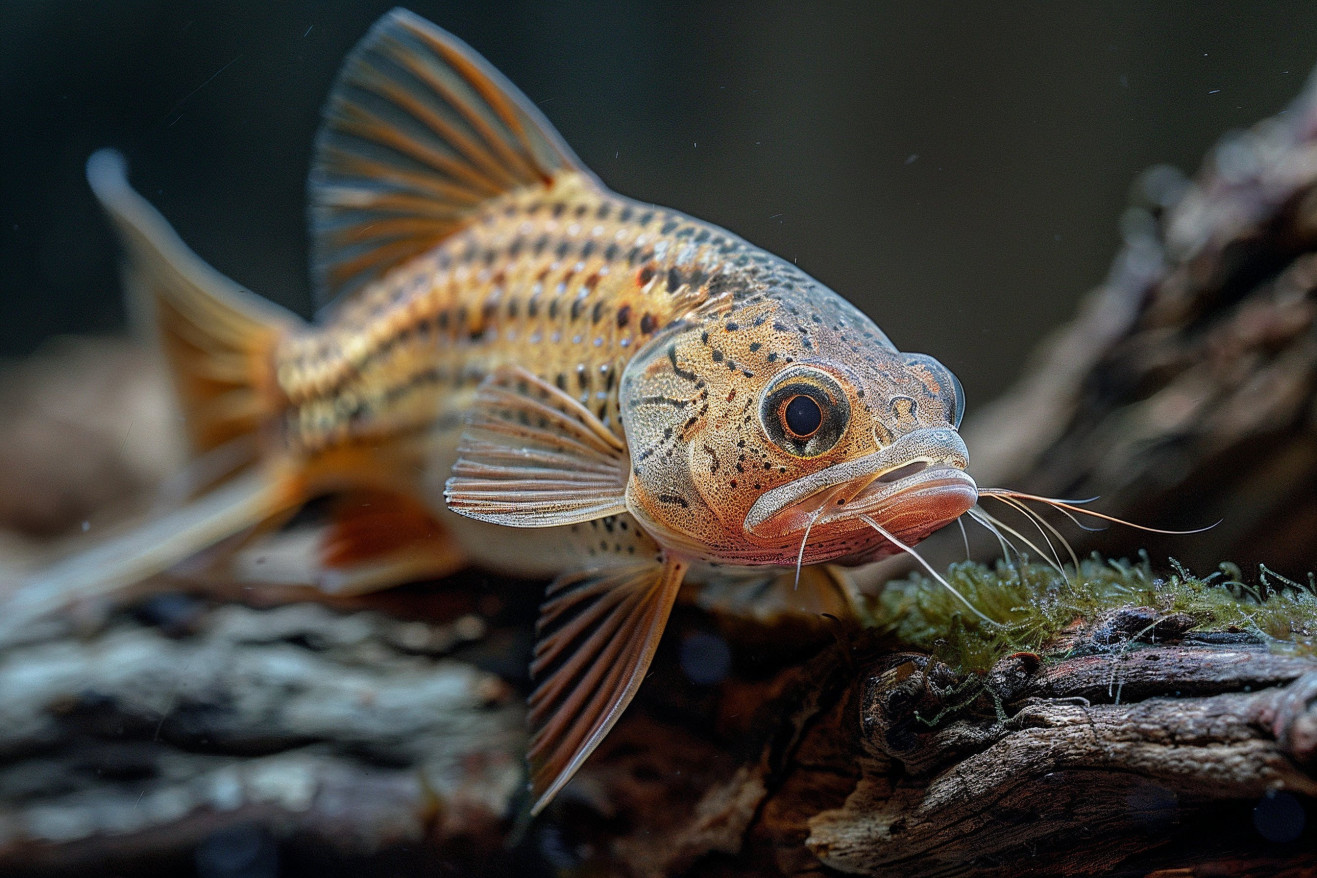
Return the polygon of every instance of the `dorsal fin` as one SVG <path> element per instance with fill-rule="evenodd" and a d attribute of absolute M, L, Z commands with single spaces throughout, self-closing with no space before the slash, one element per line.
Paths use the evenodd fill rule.
<path fill-rule="evenodd" d="M 593 178 L 541 113 L 518 90 L 464 42 L 410 12 L 396 8 L 384 16 L 358 44 L 345 63 L 325 109 L 309 182 L 312 265 L 319 301 L 324 304 L 377 278 L 389 269 L 428 250 L 459 229 L 485 201 L 520 188 L 547 186 L 566 172 Z"/>

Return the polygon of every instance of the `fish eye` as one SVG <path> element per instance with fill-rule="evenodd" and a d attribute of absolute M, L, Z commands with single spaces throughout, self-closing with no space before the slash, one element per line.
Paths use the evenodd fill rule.
<path fill-rule="evenodd" d="M 779 447 L 796 457 L 814 457 L 824 453 L 836 445 L 850 421 L 850 407 L 845 393 L 837 380 L 827 373 L 812 367 L 797 366 L 786 370 L 775 378 L 764 390 L 760 408 L 760 420 L 766 434 Z"/>
<path fill-rule="evenodd" d="M 798 394 L 787 400 L 782 409 L 781 419 L 788 433 L 794 438 L 807 439 L 817 433 L 822 424 L 822 411 L 817 401 L 808 395 Z"/>

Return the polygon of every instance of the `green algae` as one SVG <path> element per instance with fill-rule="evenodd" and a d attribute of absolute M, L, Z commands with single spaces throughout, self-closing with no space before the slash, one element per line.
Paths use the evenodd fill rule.
<path fill-rule="evenodd" d="M 1067 565 L 1065 575 L 1047 564 L 1030 562 L 988 565 L 972 562 L 954 564 L 944 572 L 947 580 L 977 609 L 1000 624 L 991 625 L 977 618 L 941 584 L 921 574 L 889 584 L 869 609 L 880 626 L 905 645 L 929 652 L 964 671 L 985 671 L 1004 655 L 1020 651 L 1044 653 L 1068 627 L 1122 607 L 1148 607 L 1161 614 L 1186 614 L 1195 621 L 1194 632 L 1229 631 L 1246 633 L 1278 650 L 1317 656 L 1317 586 L 1311 577 L 1304 583 L 1288 580 L 1261 566 L 1256 582 L 1246 582 L 1238 566 L 1226 562 L 1210 575 L 1199 577 L 1171 559 L 1168 573 L 1156 573 L 1146 556 L 1137 561 L 1106 560 L 1095 555 L 1080 562 L 1078 571 Z"/>

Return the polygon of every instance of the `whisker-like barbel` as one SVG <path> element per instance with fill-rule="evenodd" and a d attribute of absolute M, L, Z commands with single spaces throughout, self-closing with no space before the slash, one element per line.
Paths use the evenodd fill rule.
<path fill-rule="evenodd" d="M 1146 532 L 1170 535 L 1190 535 L 1205 532 L 1217 526 L 1221 521 L 1200 528 L 1179 530 L 1157 528 L 1139 524 L 1124 519 L 1081 507 L 1075 504 L 1088 501 L 1072 501 L 1060 500 L 1008 489 L 994 488 L 979 488 L 979 495 L 1000 498 L 1008 497 L 1038 502 L 1061 511 L 1069 511 L 1077 514 L 1089 516 Z"/>
<path fill-rule="evenodd" d="M 1002 623 L 996 621 L 986 615 L 976 607 L 942 575 L 935 570 L 914 548 L 904 543 L 889 531 L 876 522 L 871 516 L 863 514 L 858 517 L 875 530 L 894 546 L 917 561 L 931 577 L 945 588 L 982 621 L 988 625 L 1000 627 Z"/>
<path fill-rule="evenodd" d="M 1008 505 L 1017 510 L 1032 522 L 1040 531 L 1048 542 L 1049 548 L 1054 550 L 1054 546 L 1047 533 L 1048 531 L 1064 546 L 1076 572 L 1079 570 L 1079 560 L 1070 543 L 1058 529 L 1034 510 L 1015 498 L 1000 494 L 983 495 Z"/>

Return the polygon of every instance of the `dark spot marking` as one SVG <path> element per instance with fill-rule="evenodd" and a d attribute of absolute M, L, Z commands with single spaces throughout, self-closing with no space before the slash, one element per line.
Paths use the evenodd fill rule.
<path fill-rule="evenodd" d="M 555 319 L 558 317 L 559 307 L 559 300 L 555 298 L 550 300 L 548 313 L 549 319 Z"/>
<path fill-rule="evenodd" d="M 650 334 L 656 329 L 657 325 L 655 318 L 651 314 L 647 313 L 642 316 L 640 324 L 641 333 Z"/>
<path fill-rule="evenodd" d="M 714 349 L 711 355 L 714 362 L 722 362 L 724 358 L 724 354 L 720 350 Z"/>
<path fill-rule="evenodd" d="M 675 293 L 684 283 L 680 272 L 675 268 L 671 268 L 667 274 L 667 282 L 668 292 Z"/>
<path fill-rule="evenodd" d="M 583 309 L 584 300 L 578 297 L 572 301 L 570 308 L 570 319 L 574 321 L 579 318 Z"/>
<path fill-rule="evenodd" d="M 596 302 L 592 310 L 591 318 L 591 322 L 597 324 L 603 316 L 604 310 L 604 302 L 601 300 Z"/>
<path fill-rule="evenodd" d="M 558 259 L 564 259 L 569 251 L 570 249 L 570 245 L 568 241 L 565 240 L 560 242 L 555 251 L 555 253 Z"/>
<path fill-rule="evenodd" d="M 566 204 L 562 202 L 558 202 L 553 205 L 552 212 L 552 216 L 555 218 L 560 218 L 564 213 L 566 209 Z"/>
<path fill-rule="evenodd" d="M 580 253 L 580 259 L 584 260 L 589 258 L 593 252 L 596 245 L 593 240 L 588 240 L 583 246 Z"/>
<path fill-rule="evenodd" d="M 678 505 L 684 508 L 689 508 L 689 502 L 679 495 L 665 493 L 656 495 L 656 499 L 663 503 L 671 505 Z"/>
<path fill-rule="evenodd" d="M 668 218 L 660 228 L 660 234 L 668 235 L 675 231 L 679 224 L 679 221 L 675 218 Z"/>
<path fill-rule="evenodd" d="M 628 325 L 631 313 L 631 306 L 624 304 L 618 309 L 616 319 L 617 325 L 619 329 L 623 329 Z"/>
<path fill-rule="evenodd" d="M 733 321 L 728 321 L 726 324 L 726 331 L 732 332 L 739 330 L 739 324 Z"/>
<path fill-rule="evenodd" d="M 637 278 L 637 282 L 641 287 L 648 285 L 655 275 L 655 267 L 647 264 L 638 271 Z"/>
<path fill-rule="evenodd" d="M 749 346 L 749 352 L 757 352 L 762 346 L 760 342 L 752 342 Z"/>
<path fill-rule="evenodd" d="M 617 244 L 614 242 L 608 245 L 603 254 L 605 260 L 611 263 L 617 259 L 619 248 Z"/>

